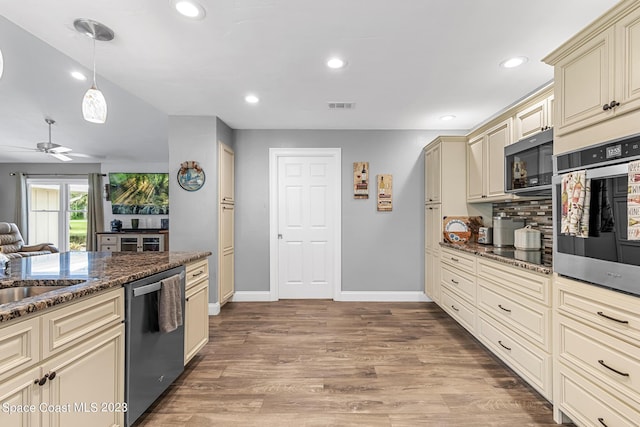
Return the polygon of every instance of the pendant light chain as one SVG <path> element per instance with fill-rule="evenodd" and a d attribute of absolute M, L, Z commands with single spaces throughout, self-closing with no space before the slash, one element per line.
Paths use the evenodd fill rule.
<path fill-rule="evenodd" d="M 97 88 L 96 81 L 96 40 L 95 35 L 94 33 L 92 38 L 93 42 L 93 87 Z"/>

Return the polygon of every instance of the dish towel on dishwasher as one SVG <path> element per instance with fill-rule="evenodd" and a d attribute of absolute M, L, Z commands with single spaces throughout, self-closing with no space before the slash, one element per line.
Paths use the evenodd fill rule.
<path fill-rule="evenodd" d="M 161 281 L 161 287 L 158 304 L 158 320 L 160 332 L 165 333 L 171 332 L 182 325 L 182 307 L 181 282 L 179 275 L 174 275 Z"/>
<path fill-rule="evenodd" d="M 627 201 L 628 224 L 627 240 L 640 240 L 640 161 L 633 161 L 628 164 L 628 192 Z"/>
<path fill-rule="evenodd" d="M 591 193 L 590 190 L 590 180 L 586 180 L 586 170 L 568 172 L 562 176 L 561 191 L 562 214 L 561 219 L 561 233 L 584 238 L 588 237 L 589 233 L 589 210 Z"/>

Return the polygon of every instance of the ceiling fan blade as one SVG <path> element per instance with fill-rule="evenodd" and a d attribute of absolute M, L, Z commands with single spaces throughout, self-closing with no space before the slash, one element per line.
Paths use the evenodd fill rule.
<path fill-rule="evenodd" d="M 71 151 L 72 151 L 72 149 L 67 147 L 61 146 L 57 146 L 59 147 L 55 147 L 49 150 L 49 152 L 54 153 L 67 153 Z"/>
<path fill-rule="evenodd" d="M 48 154 L 62 161 L 72 161 L 73 159 L 63 154 L 61 154 L 54 152 L 49 152 Z"/>

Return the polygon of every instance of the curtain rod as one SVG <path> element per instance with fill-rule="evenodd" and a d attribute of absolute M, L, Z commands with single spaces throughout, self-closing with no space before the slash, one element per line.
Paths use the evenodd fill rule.
<path fill-rule="evenodd" d="M 54 177 L 71 176 L 85 176 L 89 174 L 90 173 L 78 174 L 60 174 L 32 173 L 25 173 L 26 176 L 50 176 Z M 21 172 L 12 172 L 11 171 L 10 176 L 14 176 Z M 108 176 L 105 174 L 101 174 L 101 176 Z"/>

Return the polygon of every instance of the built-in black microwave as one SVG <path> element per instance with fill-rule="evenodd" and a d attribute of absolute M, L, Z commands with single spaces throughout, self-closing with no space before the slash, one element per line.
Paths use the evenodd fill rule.
<path fill-rule="evenodd" d="M 551 128 L 535 135 L 521 140 L 505 147 L 505 174 L 505 192 L 526 196 L 551 196 L 553 169 L 553 129 Z"/>

